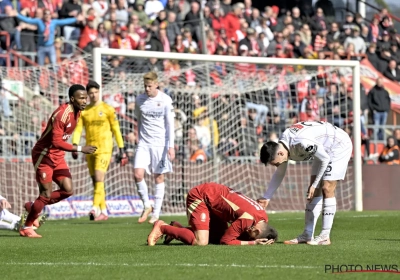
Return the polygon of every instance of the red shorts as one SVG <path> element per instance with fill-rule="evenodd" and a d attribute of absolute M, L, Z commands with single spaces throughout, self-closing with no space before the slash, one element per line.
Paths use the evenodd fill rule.
<path fill-rule="evenodd" d="M 202 199 L 202 197 L 198 190 L 199 189 L 194 188 L 188 192 L 186 204 L 188 219 L 189 224 L 194 231 L 201 230 L 209 230 L 209 244 L 219 244 L 221 238 L 224 234 L 228 227 L 228 224 L 212 213 Z"/>
<path fill-rule="evenodd" d="M 53 162 L 47 155 L 43 155 L 39 152 L 32 150 L 32 163 L 33 163 L 36 175 L 36 182 L 43 184 L 49 183 L 53 181 L 59 185 L 62 179 L 67 178 L 72 178 L 69 168 L 64 158 L 63 158 L 57 162 Z"/>

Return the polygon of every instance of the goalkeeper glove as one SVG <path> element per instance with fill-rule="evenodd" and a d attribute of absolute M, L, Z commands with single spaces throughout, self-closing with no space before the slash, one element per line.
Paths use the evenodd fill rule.
<path fill-rule="evenodd" d="M 78 152 L 72 152 L 72 158 L 75 160 L 79 159 L 78 158 Z M 75 144 L 73 144 L 73 146 L 78 146 Z"/>
<path fill-rule="evenodd" d="M 121 149 L 120 147 L 119 152 L 116 156 L 116 162 L 120 164 L 120 166 L 125 166 L 128 162 L 128 158 L 122 147 Z"/>

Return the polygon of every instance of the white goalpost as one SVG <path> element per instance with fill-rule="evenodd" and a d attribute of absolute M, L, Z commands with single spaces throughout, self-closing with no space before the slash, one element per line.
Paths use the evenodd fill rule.
<path fill-rule="evenodd" d="M 176 108 L 181 111 L 180 124 L 187 122 L 181 119 L 193 118 L 193 123 L 177 133 L 183 134 L 179 149 L 182 147 L 183 159 L 190 153 L 192 146 L 187 146 L 187 134 L 197 133 L 200 143 L 199 131 L 193 128 L 201 121 L 209 130 L 208 134 L 209 148 L 206 152 L 210 156 L 210 160 L 202 164 L 177 164 L 177 172 L 168 176 L 171 188 L 167 188 L 165 212 L 171 213 L 182 212 L 184 192 L 194 185 L 209 180 L 230 184 L 253 196 L 261 196 L 265 190 L 273 171 L 272 167 L 264 167 L 257 163 L 257 146 L 263 137 L 253 138 L 251 131 L 263 134 L 262 127 L 266 127 L 269 135 L 274 131 L 279 131 L 284 125 L 297 118 L 296 114 L 301 109 L 300 94 L 297 90 L 291 91 L 304 78 L 300 72 L 307 68 L 307 81 L 315 81 L 316 89 L 329 88 L 329 81 L 338 75 L 345 78 L 351 77 L 352 97 L 344 96 L 342 101 L 335 103 L 335 120 L 339 121 L 352 110 L 351 124 L 345 121 L 344 126 L 351 127 L 354 149 L 353 165 L 349 167 L 349 171 L 345 180 L 338 188 L 339 197 L 339 209 L 363 211 L 362 190 L 361 121 L 360 92 L 360 63 L 356 61 L 340 60 L 285 59 L 252 57 L 207 55 L 94 48 L 91 69 L 93 79 L 103 85 L 103 95 L 124 86 L 128 92 L 132 86 L 140 93 L 143 89 L 140 70 L 132 73 L 128 66 L 123 74 L 115 74 L 121 69 L 116 66 L 110 70 L 104 61 L 106 57 L 122 57 L 131 59 L 133 65 L 137 65 L 146 59 L 152 59 L 161 62 L 157 69 L 166 67 L 164 61 L 172 61 L 174 65 L 180 64 L 172 71 L 159 71 L 164 88 L 173 94 L 177 104 Z M 310 166 L 306 162 L 289 166 L 288 175 L 293 177 L 284 181 L 285 187 L 277 191 L 277 199 L 271 203 L 272 211 L 275 203 L 277 210 L 299 210 L 304 208 L 306 187 L 304 182 L 308 180 Z M 315 110 L 321 112 L 331 112 L 324 101 L 324 96 L 320 94 L 315 96 L 315 101 L 321 102 Z M 116 196 L 134 192 L 133 175 L 124 175 L 126 180 L 131 180 L 131 186 L 123 192 L 116 192 Z M 288 75 L 281 74 L 287 70 L 276 69 L 296 68 L 295 72 Z M 283 97 L 280 88 L 283 82 L 289 88 Z M 250 130 L 249 121 L 254 122 L 260 126 L 255 125 L 259 130 Z M 119 180 L 114 178 L 114 188 L 123 188 Z M 317 67 L 325 69 L 325 74 L 320 77 Z M 247 71 L 252 66 L 263 71 Z M 191 75 L 196 76 L 196 81 L 192 81 Z M 109 176 L 117 176 L 113 170 Z M 180 80 L 185 76 L 185 84 Z M 153 62 L 148 69 L 155 67 Z M 352 104 L 352 109 L 347 109 Z"/>

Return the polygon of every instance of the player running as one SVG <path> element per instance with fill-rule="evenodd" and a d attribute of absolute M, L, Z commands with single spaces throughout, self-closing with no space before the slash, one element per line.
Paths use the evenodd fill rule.
<path fill-rule="evenodd" d="M 27 202 L 25 206 L 29 213 L 24 226 L 20 230 L 20 235 L 33 238 L 40 238 L 41 236 L 36 233 L 32 227 L 34 222 L 46 205 L 54 204 L 62 200 L 67 198 L 73 194 L 72 180 L 69 168 L 64 158 L 65 151 L 74 152 L 82 152 L 86 154 L 91 154 L 95 152 L 97 148 L 93 146 L 75 146 L 67 142 L 74 130 L 80 115 L 80 111 L 86 107 L 87 97 L 87 93 L 84 86 L 77 84 L 73 84 L 69 89 L 69 102 L 61 106 L 53 112 L 44 131 L 32 150 L 32 162 L 35 168 L 36 178 L 39 188 L 39 196 L 33 203 Z M 55 191 L 52 190 L 52 180 L 61 188 Z"/>
<path fill-rule="evenodd" d="M 108 169 L 112 154 L 113 146 L 113 134 L 119 148 L 119 153 L 116 160 L 123 165 L 127 164 L 127 159 L 124 153 L 124 144 L 117 115 L 113 107 L 105 103 L 99 99 L 100 85 L 94 81 L 89 81 L 86 87 L 90 100 L 90 104 L 82 112 L 73 135 L 72 142 L 75 146 L 79 145 L 83 128 L 84 126 L 86 133 L 86 145 L 92 145 L 97 147 L 97 151 L 93 154 L 86 155 L 87 163 L 90 175 L 94 186 L 93 207 L 89 214 L 90 220 L 100 221 L 108 219 L 108 215 L 106 203 L 106 197 L 104 183 L 106 173 Z M 74 151 L 73 156 L 74 160 L 78 158 L 78 154 Z"/>
<path fill-rule="evenodd" d="M 165 190 L 164 178 L 164 174 L 172 172 L 172 162 L 175 158 L 174 141 L 174 109 L 172 103 L 172 99 L 164 93 L 158 90 L 158 75 L 154 72 L 149 72 L 143 76 L 144 81 L 145 93 L 137 96 L 135 107 L 135 112 L 138 122 L 138 131 L 139 141 L 134 162 L 134 176 L 139 195 L 144 205 L 144 209 L 138 221 L 140 223 L 145 222 L 149 214 L 153 212 L 152 216 L 148 223 L 153 223 L 159 219 L 161 209 Z M 154 172 L 155 186 L 155 198 L 154 207 L 150 204 L 147 185 L 144 179 L 145 170 L 149 175 Z"/>
<path fill-rule="evenodd" d="M 278 236 L 274 228 L 268 225 L 268 218 L 264 207 L 254 200 L 223 185 L 215 183 L 206 183 L 197 186 L 191 189 L 188 194 L 186 202 L 186 207 L 190 228 L 184 228 L 176 224 L 168 225 L 164 221 L 160 220 L 155 223 L 151 232 L 148 237 L 148 246 L 154 246 L 163 235 L 167 235 L 171 239 L 177 239 L 188 245 L 195 245 L 204 246 L 210 244 L 239 245 L 260 245 L 272 244 Z"/>
<path fill-rule="evenodd" d="M 14 214 L 9 211 L 11 207 L 10 203 L 8 202 L 6 198 L 0 195 L 0 230 L 14 230 L 18 231 L 20 227 L 24 220 L 25 216 L 24 214 L 20 216 Z M 43 224 L 45 220 L 45 216 L 41 215 L 39 218 L 34 221 L 33 226 L 35 229 L 39 227 Z"/>
<path fill-rule="evenodd" d="M 294 239 L 283 242 L 286 244 L 293 244 L 306 243 L 310 245 L 331 245 L 330 234 L 333 223 L 336 207 L 335 189 L 338 181 L 344 179 L 349 161 L 352 153 L 352 143 L 348 134 L 341 129 L 329 123 L 317 121 L 315 122 L 301 122 L 293 125 L 284 131 L 278 143 L 270 141 L 263 145 L 260 152 L 260 161 L 265 164 L 270 164 L 278 167 L 272 178 L 265 196 L 269 201 L 285 176 L 288 160 L 303 161 L 314 159 L 311 174 L 307 195 L 307 202 L 305 212 L 305 228 L 303 233 Z M 322 230 L 320 234 L 314 238 L 314 234 L 315 226 L 322 210 L 323 211 L 322 222 Z"/>

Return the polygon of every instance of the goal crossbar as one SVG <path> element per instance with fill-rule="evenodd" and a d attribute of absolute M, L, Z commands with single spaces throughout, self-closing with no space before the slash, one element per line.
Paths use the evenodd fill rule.
<path fill-rule="evenodd" d="M 354 167 L 355 211 L 363 211 L 362 186 L 362 166 L 361 143 L 361 128 L 360 83 L 360 61 L 338 60 L 299 59 L 248 57 L 211 55 L 193 54 L 171 53 L 148 51 L 127 50 L 104 48 L 93 48 L 93 79 L 100 83 L 102 79 L 102 56 L 118 56 L 147 58 L 186 60 L 204 62 L 246 63 L 258 64 L 281 65 L 325 66 L 328 67 L 349 67 L 352 69 L 353 105 L 353 143 L 354 157 L 353 161 Z"/>

